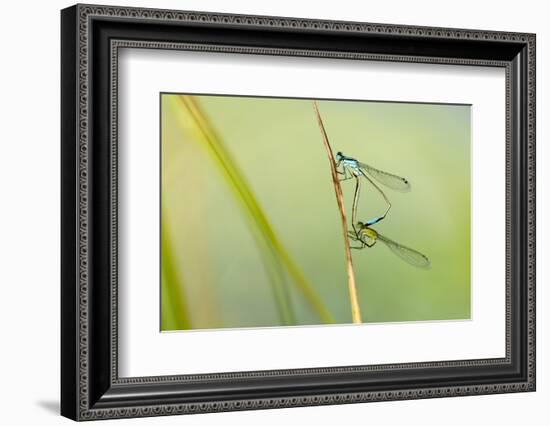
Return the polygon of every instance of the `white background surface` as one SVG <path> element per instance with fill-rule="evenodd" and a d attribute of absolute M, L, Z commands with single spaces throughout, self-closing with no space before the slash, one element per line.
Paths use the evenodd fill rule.
<path fill-rule="evenodd" d="M 56 0 L 47 2 L 26 1 L 2 4 L 2 62 L 0 84 L 1 125 L 0 179 L 2 202 L 0 229 L 0 312 L 2 340 L 0 355 L 0 389 L 2 423 L 9 425 L 44 425 L 69 424 L 68 420 L 57 417 L 59 385 L 59 9 L 71 3 Z M 544 219 L 550 215 L 550 172 L 545 166 L 550 159 L 550 152 L 547 143 L 549 127 L 543 120 L 550 115 L 548 83 L 550 72 L 550 29 L 547 25 L 548 12 L 541 1 L 464 1 L 445 4 L 437 1 L 403 1 L 369 2 L 359 1 L 317 2 L 284 0 L 257 2 L 246 0 L 131 1 L 122 3 L 143 6 L 366 21 L 377 22 L 537 32 L 538 174 L 537 178 L 538 307 L 538 391 L 534 393 L 455 398 L 218 414 L 196 416 L 109 421 L 100 424 L 148 424 L 227 425 L 288 424 L 349 424 L 465 425 L 485 422 L 502 425 L 533 424 L 548 424 L 548 402 L 550 398 L 550 375 L 548 343 L 550 339 L 550 294 L 546 286 L 550 277 L 550 229 Z M 120 3 L 104 0 L 108 4 Z"/>
<path fill-rule="evenodd" d="M 505 181 L 505 74 L 502 68 L 472 67 L 418 64 L 356 62 L 310 58 L 249 56 L 210 53 L 124 49 L 119 58 L 119 157 L 123 159 L 119 167 L 121 202 L 120 207 L 119 262 L 119 374 L 124 377 L 262 370 L 505 357 Z M 159 207 L 153 200 L 159 200 L 159 92 L 176 92 L 405 101 L 472 104 L 472 275 L 472 319 L 464 321 L 446 321 L 295 327 L 159 333 Z M 222 357 L 212 347 L 225 348 Z M 325 81 L 339 82 L 326 86 Z M 262 78 L 250 78 L 261 74 Z"/>

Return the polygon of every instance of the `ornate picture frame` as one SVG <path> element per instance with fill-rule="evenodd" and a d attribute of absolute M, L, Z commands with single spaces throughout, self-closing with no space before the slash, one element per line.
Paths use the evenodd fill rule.
<path fill-rule="evenodd" d="M 62 339 L 61 414 L 74 420 L 85 420 L 257 409 L 531 391 L 535 390 L 535 34 L 268 17 L 89 5 L 77 5 L 61 11 L 62 85 L 61 159 L 62 223 L 62 271 L 61 294 Z M 500 358 L 290 369 L 142 377 L 119 377 L 118 331 L 118 203 L 117 166 L 118 68 L 118 55 L 120 48 L 180 50 L 376 61 L 497 67 L 505 69 L 506 77 L 506 258 L 506 357 Z"/>

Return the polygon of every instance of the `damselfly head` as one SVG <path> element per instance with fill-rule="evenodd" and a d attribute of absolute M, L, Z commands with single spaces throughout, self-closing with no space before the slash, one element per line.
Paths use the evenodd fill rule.
<path fill-rule="evenodd" d="M 344 156 L 343 156 L 342 152 L 338 151 L 340 152 L 337 152 L 336 156 L 336 160 L 339 161 L 341 161 L 342 160 Z"/>
<path fill-rule="evenodd" d="M 361 229 L 365 226 L 363 222 L 359 221 L 357 224 L 357 226 L 360 230 Z"/>

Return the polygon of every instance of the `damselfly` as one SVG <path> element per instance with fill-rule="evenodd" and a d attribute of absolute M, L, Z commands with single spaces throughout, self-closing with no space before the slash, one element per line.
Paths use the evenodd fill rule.
<path fill-rule="evenodd" d="M 360 162 L 354 158 L 346 156 L 341 152 L 336 153 L 336 167 L 339 174 L 343 175 L 342 181 L 354 178 L 356 179 L 356 185 L 352 213 L 352 223 L 355 229 L 357 210 L 360 188 L 360 178 L 361 176 L 368 180 L 373 186 L 382 196 L 387 204 L 386 212 L 381 216 L 374 219 L 371 224 L 377 223 L 385 218 L 391 208 L 391 203 L 385 194 L 373 180 L 374 179 L 389 188 L 401 192 L 406 192 L 410 191 L 411 186 L 408 180 L 399 176 L 386 172 L 382 171 L 364 163 Z"/>
<path fill-rule="evenodd" d="M 384 236 L 379 233 L 371 227 L 372 221 L 366 222 L 368 223 L 358 222 L 355 228 L 355 232 L 349 231 L 348 235 L 351 240 L 359 242 L 360 246 L 350 247 L 356 249 L 362 249 L 366 247 L 370 248 L 374 246 L 377 241 L 382 241 L 392 252 L 411 265 L 422 268 L 429 268 L 431 264 L 430 260 L 423 254 L 417 251 L 396 242 L 391 239 Z"/>

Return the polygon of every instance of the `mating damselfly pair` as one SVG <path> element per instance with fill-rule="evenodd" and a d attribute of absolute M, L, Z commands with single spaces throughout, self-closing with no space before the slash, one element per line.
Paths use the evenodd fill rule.
<path fill-rule="evenodd" d="M 343 176 L 341 181 L 355 179 L 355 187 L 352 210 L 352 226 L 353 230 L 348 232 L 348 237 L 360 245 L 350 247 L 356 249 L 372 248 L 378 241 L 382 241 L 392 252 L 411 265 L 423 268 L 429 268 L 431 264 L 430 260 L 423 254 L 382 235 L 371 227 L 386 218 L 392 206 L 384 191 L 377 185 L 375 181 L 391 189 L 402 192 L 410 192 L 411 186 L 408 180 L 396 175 L 382 171 L 345 155 L 339 151 L 336 155 L 336 164 L 337 172 Z M 361 187 L 363 177 L 381 194 L 387 204 L 385 212 L 381 215 L 364 222 L 356 220 Z"/>

